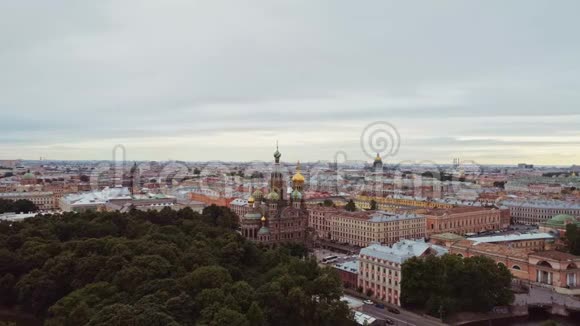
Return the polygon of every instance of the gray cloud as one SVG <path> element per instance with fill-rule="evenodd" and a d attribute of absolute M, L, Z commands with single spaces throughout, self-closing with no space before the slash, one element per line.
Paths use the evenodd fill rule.
<path fill-rule="evenodd" d="M 580 66 L 577 61 L 580 46 L 574 42 L 579 25 L 575 15 L 580 7 L 576 1 L 482 1 L 368 1 L 363 5 L 347 1 L 300 1 L 236 3 L 223 1 L 102 1 L 86 2 L 59 0 L 48 3 L 37 1 L 16 1 L 0 3 L 0 114 L 0 158 L 98 158 L 107 154 L 115 143 L 123 142 L 138 160 L 172 158 L 190 160 L 227 159 L 252 160 L 268 155 L 276 138 L 284 142 L 289 158 L 307 160 L 330 159 L 337 150 L 348 150 L 352 158 L 363 159 L 358 137 L 366 124 L 383 119 L 396 125 L 402 136 L 401 159 L 428 159 L 446 161 L 461 154 L 486 162 L 513 162 L 527 160 L 548 164 L 579 163 L 577 127 L 580 123 Z"/>

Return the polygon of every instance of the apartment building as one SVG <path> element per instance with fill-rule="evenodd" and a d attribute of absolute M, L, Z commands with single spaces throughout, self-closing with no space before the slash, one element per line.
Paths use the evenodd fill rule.
<path fill-rule="evenodd" d="M 435 255 L 439 256 L 448 252 L 447 248 L 440 246 L 428 243 L 422 240 L 402 240 L 390 246 L 386 246 L 377 244 L 373 244 L 362 249 L 359 255 L 359 270 L 358 282 L 364 293 L 369 293 L 372 297 L 400 306 L 401 286 L 402 275 L 401 270 L 401 265 L 407 260 L 413 257 L 420 257 L 428 255 Z"/>
<path fill-rule="evenodd" d="M 32 191 L 34 192 L 14 192 L 0 193 L 0 199 L 13 200 L 13 201 L 20 200 L 28 200 L 35 204 L 40 210 L 53 210 L 57 208 L 55 196 L 53 192 Z"/>
<path fill-rule="evenodd" d="M 498 230 L 502 228 L 503 219 L 501 217 L 501 213 L 500 209 L 479 207 L 455 207 L 451 208 L 441 208 L 429 210 L 424 214 L 426 219 L 426 231 L 428 236 L 440 233 L 454 233 L 462 235 L 468 233 L 475 233 L 488 230 Z"/>

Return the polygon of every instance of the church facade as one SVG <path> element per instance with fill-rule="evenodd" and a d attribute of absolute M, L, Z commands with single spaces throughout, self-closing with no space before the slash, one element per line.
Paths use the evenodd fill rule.
<path fill-rule="evenodd" d="M 269 191 L 266 195 L 259 190 L 254 191 L 248 200 L 249 210 L 240 220 L 242 235 L 252 241 L 267 245 L 274 245 L 284 243 L 306 243 L 308 236 L 307 232 L 308 214 L 303 196 L 304 177 L 300 172 L 300 165 L 298 164 L 296 171 L 292 178 L 292 190 L 290 194 L 286 194 L 286 182 L 280 164 L 281 154 L 277 148 L 274 154 L 274 163 L 269 182 Z"/>

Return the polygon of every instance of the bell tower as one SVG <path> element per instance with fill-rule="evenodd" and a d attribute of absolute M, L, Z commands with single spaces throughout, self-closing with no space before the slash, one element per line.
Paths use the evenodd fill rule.
<path fill-rule="evenodd" d="M 274 153 L 274 160 L 275 158 L 273 169 L 271 174 L 270 183 L 270 191 L 277 193 L 280 199 L 283 200 L 285 197 L 285 188 L 283 175 L 281 171 L 280 164 L 281 153 L 279 152 L 278 145 L 278 141 L 276 144 L 276 150 Z"/>

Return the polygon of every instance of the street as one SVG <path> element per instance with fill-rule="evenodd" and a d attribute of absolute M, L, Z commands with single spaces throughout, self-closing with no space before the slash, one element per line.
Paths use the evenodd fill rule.
<path fill-rule="evenodd" d="M 394 321 L 395 325 L 408 326 L 436 326 L 447 325 L 410 312 L 397 308 L 402 312 L 399 314 L 394 314 L 388 311 L 387 308 L 383 309 L 378 308 L 373 305 L 363 305 L 362 312 L 366 313 L 372 316 L 377 317 L 381 319 L 390 319 Z"/>

